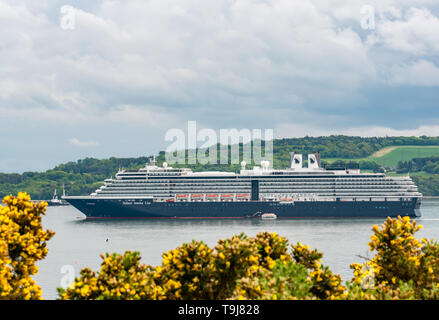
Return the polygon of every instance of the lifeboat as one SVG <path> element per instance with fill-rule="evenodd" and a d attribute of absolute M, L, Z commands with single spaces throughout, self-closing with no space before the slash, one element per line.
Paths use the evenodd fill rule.
<path fill-rule="evenodd" d="M 228 198 L 233 197 L 233 194 L 222 194 L 221 197 L 224 198 Z"/>
<path fill-rule="evenodd" d="M 277 219 L 277 215 L 273 213 L 265 213 L 261 215 L 261 219 L 266 220 L 273 220 Z"/>
<path fill-rule="evenodd" d="M 249 197 L 249 195 L 247 194 L 238 194 L 237 197 L 241 198 L 245 197 Z"/>
<path fill-rule="evenodd" d="M 174 201 L 173 197 L 172 199 L 167 199 L 166 202 L 174 202 Z"/>
<path fill-rule="evenodd" d="M 219 196 L 216 194 L 209 194 L 207 195 L 206 196 L 206 197 L 211 198 L 216 198 Z"/>
<path fill-rule="evenodd" d="M 186 198 L 189 196 L 187 195 L 176 195 L 177 198 Z"/>
<path fill-rule="evenodd" d="M 201 198 L 204 196 L 199 194 L 195 194 L 190 196 L 193 198 Z"/>

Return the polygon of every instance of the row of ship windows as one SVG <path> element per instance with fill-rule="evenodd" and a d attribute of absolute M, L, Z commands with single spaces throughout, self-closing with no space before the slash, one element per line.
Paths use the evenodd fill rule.
<path fill-rule="evenodd" d="M 313 178 L 307 178 L 303 179 L 293 178 L 282 179 L 272 178 L 268 177 L 255 179 L 254 177 L 248 177 L 244 179 L 242 178 L 237 181 L 237 179 L 228 177 L 228 178 L 202 179 L 189 179 L 185 178 L 175 179 L 148 179 L 148 181 L 153 182 L 170 182 L 170 181 L 178 183 L 183 182 L 191 182 L 189 183 L 200 182 L 218 183 L 221 182 L 232 182 L 236 183 L 241 182 L 249 182 L 252 180 L 257 180 L 261 182 L 268 182 L 272 181 L 279 182 L 304 182 L 313 181 L 320 182 L 318 181 L 335 182 L 343 182 L 366 181 L 411 181 L 411 179 L 403 177 L 401 178 L 365 178 L 361 177 L 357 178 L 321 178 L 317 179 Z M 141 182 L 145 182 L 146 179 L 136 179 L 138 180 L 127 179 L 131 183 Z M 124 181 L 125 179 L 113 179 L 111 180 L 116 182 L 120 181 Z"/>
<path fill-rule="evenodd" d="M 316 193 L 319 195 L 332 195 L 336 194 L 345 195 L 370 195 L 368 194 L 375 195 L 379 194 L 398 195 L 402 195 L 406 194 L 417 193 L 416 191 L 410 192 L 411 191 L 403 192 L 376 192 L 372 191 L 368 192 L 354 192 L 350 191 L 348 192 L 344 192 L 340 191 L 341 192 L 326 192 Z M 100 191 L 96 193 L 103 195 L 106 194 L 136 194 L 155 195 L 166 194 L 166 195 L 170 194 L 174 194 L 176 193 L 164 192 L 159 192 L 161 191 L 155 192 L 147 193 L 139 191 L 138 192 L 134 191 L 120 191 L 116 192 L 106 191 L 104 192 Z M 184 194 L 192 194 L 196 191 L 192 191 L 185 193 L 181 193 Z M 216 192 L 218 193 L 222 193 L 226 194 L 228 192 Z M 245 191 L 244 191 L 241 193 L 250 193 Z"/>
<path fill-rule="evenodd" d="M 270 191 L 260 192 L 259 194 L 263 195 L 272 194 L 292 194 L 331 195 L 348 195 L 355 194 L 359 195 L 378 194 L 400 195 L 405 194 L 416 194 L 420 193 L 416 190 L 409 191 L 411 190 L 404 191 L 398 190 L 360 190 L 356 191 L 348 190 L 337 190 L 339 191 L 327 190 L 316 191 L 301 191 L 300 193 L 294 192 L 277 191 L 277 192 Z M 132 190 L 122 191 L 102 191 L 98 190 L 96 193 L 101 195 L 110 194 L 121 194 L 125 195 L 127 194 L 150 195 L 156 195 L 161 194 L 170 195 L 181 194 L 185 195 L 194 194 L 198 195 L 207 194 L 251 194 L 250 191 L 243 190 L 239 192 L 223 191 L 212 191 L 188 190 L 184 192 L 164 191 L 151 191 L 149 192 Z"/>
<path fill-rule="evenodd" d="M 418 188 L 414 185 L 410 186 L 355 186 L 355 188 L 351 186 L 340 186 L 328 188 L 322 188 L 322 186 L 260 186 L 258 190 L 329 190 L 344 190 L 342 189 L 362 190 L 369 189 L 374 190 L 378 189 L 387 190 L 401 190 L 416 189 Z M 241 187 L 243 186 L 211 186 L 207 187 L 197 186 L 191 186 L 190 188 L 183 186 L 168 187 L 164 188 L 144 187 L 140 188 L 131 186 L 127 187 L 123 186 L 108 186 L 100 190 L 161 190 L 159 189 L 168 190 L 173 190 L 177 191 L 182 190 L 251 190 L 250 186 Z"/>
<path fill-rule="evenodd" d="M 188 183 L 192 184 L 199 183 L 209 183 L 207 184 L 216 183 L 251 183 L 251 180 L 255 179 L 242 180 L 230 179 L 205 180 L 201 179 L 194 180 L 182 179 L 177 180 L 173 179 L 159 180 L 153 180 L 149 179 L 147 180 L 143 179 L 141 180 L 132 180 L 128 181 L 122 180 L 106 179 L 106 181 L 110 181 L 116 183 L 159 183 Z M 276 180 L 272 179 L 266 180 L 268 179 L 261 179 L 257 181 L 263 182 L 267 182 L 274 181 L 282 183 L 289 182 L 300 182 L 304 183 L 313 182 L 331 182 L 333 183 L 337 181 L 333 179 L 290 179 Z M 373 181 L 383 181 L 382 179 Z M 361 181 L 367 181 L 366 179 Z"/>
<path fill-rule="evenodd" d="M 187 202 L 179 202 L 175 203 L 165 203 L 162 205 L 169 207 L 174 207 L 189 206 L 189 203 Z M 275 207 L 276 209 L 280 209 L 289 210 L 288 207 L 283 206 L 285 205 L 281 205 L 273 203 L 268 205 Z M 391 207 L 387 206 L 374 206 L 375 209 L 388 209 Z M 226 206 L 229 204 L 226 202 L 219 202 L 218 205 Z M 322 209 L 318 208 L 313 208 L 311 207 L 307 209 L 312 211 L 313 209 L 320 210 Z M 335 209 L 336 209 L 336 207 L 332 207 Z M 245 201 L 249 201 L 247 200 L 242 200 Z M 325 203 L 325 207 L 327 206 Z"/>
<path fill-rule="evenodd" d="M 307 189 L 376 189 L 410 189 L 417 188 L 417 186 L 413 184 L 414 185 L 370 185 L 340 186 L 342 185 L 336 186 L 308 185 L 283 185 L 263 186 L 259 186 L 259 190 L 294 189 L 294 190 Z M 251 186 L 247 186 L 225 185 L 221 186 L 217 185 L 201 186 L 196 185 L 188 186 L 184 186 L 180 185 L 176 186 L 165 186 L 161 187 L 153 186 L 112 186 L 104 186 L 100 188 L 105 189 L 111 189 L 115 190 L 119 189 L 122 190 L 126 189 L 141 190 L 181 190 L 204 189 L 208 190 L 227 189 L 232 189 L 236 190 L 243 189 L 251 189 Z"/>
<path fill-rule="evenodd" d="M 329 185 L 321 184 L 259 184 L 259 188 L 287 188 L 314 187 L 337 188 L 343 188 L 360 187 L 365 188 L 369 187 L 373 188 L 377 187 L 396 188 L 400 188 L 415 187 L 414 183 L 408 184 L 383 184 L 378 184 L 327 184 Z M 105 188 L 144 188 L 148 189 L 167 188 L 185 188 L 189 187 L 191 188 L 195 187 L 212 188 L 218 187 L 237 188 L 248 188 L 251 186 L 248 184 L 217 184 L 213 185 L 195 184 L 191 184 L 153 185 L 149 184 L 139 185 L 121 184 L 116 185 L 106 185 Z"/>
<path fill-rule="evenodd" d="M 270 175 L 265 174 L 261 175 L 237 175 L 231 172 L 225 172 L 228 173 L 227 177 L 237 179 L 242 179 L 255 178 L 259 179 L 268 178 L 277 178 L 281 179 L 292 178 L 301 178 L 305 179 L 320 178 L 346 178 L 346 175 L 340 175 L 328 174 L 320 175 L 316 174 L 312 175 L 306 174 L 295 174 L 287 176 L 283 175 L 270 174 Z M 140 172 L 136 173 L 120 173 L 116 174 L 116 178 L 121 178 L 144 177 L 161 178 L 154 174 L 149 174 L 146 172 Z M 221 176 L 215 175 L 208 175 L 191 174 L 182 176 L 180 175 L 173 177 L 179 179 L 216 179 L 221 178 Z M 383 175 L 352 174 L 347 178 L 372 178 L 383 177 Z"/>
<path fill-rule="evenodd" d="M 243 179 L 256 178 L 254 179 L 273 178 L 283 179 L 294 178 L 310 179 L 317 178 L 388 178 L 383 174 L 351 174 L 347 176 L 343 174 L 336 175 L 331 173 L 327 174 L 311 174 L 313 175 L 303 173 L 301 174 L 293 174 L 287 175 L 283 174 L 277 175 L 278 174 L 246 175 L 238 175 L 231 172 L 225 172 L 228 174 L 227 177 L 237 179 Z M 144 177 L 160 178 L 155 174 L 151 175 L 146 172 L 134 172 L 132 173 L 120 173 L 116 174 L 117 178 Z M 180 179 L 218 179 L 222 177 L 218 175 L 209 175 L 189 174 L 182 176 L 176 176 L 173 178 Z"/>
<path fill-rule="evenodd" d="M 291 182 L 283 181 L 281 182 L 259 182 L 259 185 L 265 186 L 276 185 L 409 185 L 414 183 L 411 181 L 403 181 L 397 182 L 393 181 L 383 182 L 367 182 L 362 181 L 354 182 L 317 182 Z M 183 182 L 175 183 L 165 182 L 157 183 L 145 182 L 140 183 L 135 183 L 135 185 L 145 185 L 145 186 L 149 185 L 158 187 L 163 186 L 175 185 L 184 186 L 205 186 L 212 185 L 212 183 L 181 183 Z M 214 185 L 233 185 L 244 186 L 249 185 L 252 183 L 236 182 L 232 183 L 228 182 L 219 182 Z M 107 184 L 110 185 L 120 186 L 127 185 L 134 185 L 133 183 L 115 183 L 113 184 Z"/>
<path fill-rule="evenodd" d="M 327 187 L 346 186 L 399 186 L 404 187 L 414 185 L 414 183 L 406 183 L 402 184 L 390 183 L 344 183 L 342 184 L 338 183 L 336 184 L 324 183 L 268 183 L 259 183 L 258 186 L 265 186 L 269 187 L 274 186 L 319 186 Z M 252 185 L 249 183 L 245 184 L 239 183 L 234 183 L 202 184 L 199 183 L 195 184 L 188 184 L 184 183 L 174 184 L 153 184 L 145 183 L 143 184 L 106 184 L 105 187 L 122 187 L 126 186 L 133 187 L 149 187 L 153 188 L 168 187 L 187 187 L 200 186 L 204 187 L 215 186 L 238 187 L 249 187 Z"/>

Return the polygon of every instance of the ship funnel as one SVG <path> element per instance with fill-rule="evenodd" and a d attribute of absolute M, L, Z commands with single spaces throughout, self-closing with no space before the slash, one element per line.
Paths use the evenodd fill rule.
<path fill-rule="evenodd" d="M 302 154 L 297 154 L 294 152 L 290 152 L 290 168 L 295 169 L 301 169 L 302 167 Z"/>
<path fill-rule="evenodd" d="M 316 153 L 310 154 L 308 156 L 308 168 L 311 169 L 316 169 L 321 167 L 320 162 L 320 153 L 318 152 L 314 152 Z"/>

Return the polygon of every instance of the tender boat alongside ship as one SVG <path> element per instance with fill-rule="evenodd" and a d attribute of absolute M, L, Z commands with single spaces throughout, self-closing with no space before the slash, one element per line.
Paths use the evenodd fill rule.
<path fill-rule="evenodd" d="M 276 220 L 277 218 L 277 216 L 273 213 L 265 213 L 261 215 L 261 219 L 264 220 Z"/>
<path fill-rule="evenodd" d="M 262 161 L 260 165 L 248 170 L 245 162 L 240 163 L 242 167 L 239 173 L 229 172 L 194 172 L 187 168 L 172 168 L 165 163 L 161 166 L 157 166 L 154 160 L 138 171 L 128 171 L 120 170 L 113 178 L 105 180 L 105 184 L 89 196 L 63 196 L 64 199 L 90 218 L 244 218 L 260 216 L 256 213 L 270 213 L 277 218 L 350 217 L 389 217 L 402 216 L 419 217 L 422 195 L 409 176 L 399 177 L 390 177 L 383 173 L 361 173 L 359 169 L 347 169 L 343 168 L 327 169 L 321 168 L 319 153 L 308 154 L 308 167 L 302 167 L 302 155 L 291 152 L 291 167 L 283 170 L 272 169 L 267 161 Z"/>

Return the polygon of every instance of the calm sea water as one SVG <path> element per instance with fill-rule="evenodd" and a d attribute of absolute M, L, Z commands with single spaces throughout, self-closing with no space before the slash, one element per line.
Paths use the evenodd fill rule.
<path fill-rule="evenodd" d="M 82 268 L 89 267 L 98 271 L 101 262 L 100 253 L 122 253 L 128 250 L 141 252 L 142 262 L 152 265 L 160 265 L 162 253 L 194 239 L 203 241 L 212 247 L 221 239 L 243 232 L 252 237 L 261 231 L 274 231 L 288 239 L 290 243 L 302 242 L 325 253 L 322 262 L 330 267 L 332 271 L 341 275 L 344 281 L 351 279 L 352 275 L 349 265 L 354 262 L 363 262 L 364 260 L 356 255 L 371 256 L 367 244 L 372 233 L 371 229 L 374 224 L 382 224 L 384 219 L 313 219 L 264 221 L 260 220 L 99 220 L 84 220 L 85 216 L 69 205 L 68 207 L 48 207 L 47 214 L 43 219 L 43 225 L 56 233 L 48 244 L 49 252 L 46 259 L 38 263 L 39 272 L 35 277 L 36 282 L 42 287 L 44 299 L 54 299 L 58 298 L 56 288 L 62 285 L 66 270 L 73 270 L 77 277 Z M 424 199 L 421 209 L 422 217 L 417 221 L 425 227 L 417 233 L 417 238 L 425 237 L 439 239 L 439 199 Z"/>

